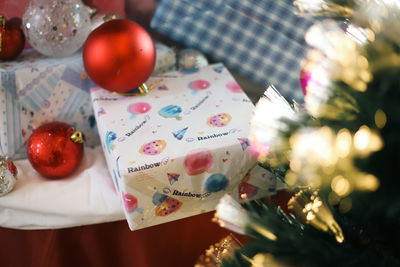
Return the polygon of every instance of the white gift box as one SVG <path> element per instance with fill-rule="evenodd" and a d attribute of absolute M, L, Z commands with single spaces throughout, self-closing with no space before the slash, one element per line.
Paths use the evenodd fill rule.
<path fill-rule="evenodd" d="M 17 60 L 6 62 L 0 62 L 0 152 L 14 159 L 23 158 L 27 155 L 24 145 L 34 129 L 46 122 L 57 120 L 68 123 L 84 133 L 86 138 L 86 145 L 95 146 L 99 144 L 99 140 L 89 94 L 90 88 L 97 86 L 88 78 L 83 66 L 81 53 L 77 53 L 71 56 L 63 58 L 52 58 L 46 57 L 31 49 L 25 51 Z M 175 68 L 176 57 L 172 49 L 162 44 L 156 43 L 156 62 L 154 73 L 164 72 Z"/>
<path fill-rule="evenodd" d="M 243 178 L 256 161 L 252 154 L 247 137 L 249 132 L 249 122 L 253 114 L 254 106 L 225 67 L 221 63 L 200 69 L 192 69 L 179 72 L 171 72 L 152 77 L 147 81 L 147 85 L 155 88 L 145 96 L 126 96 L 112 93 L 100 88 L 92 88 L 91 93 L 93 106 L 101 141 L 109 169 L 122 202 L 127 220 L 132 230 L 138 229 L 214 210 L 220 198 L 227 192 L 239 200 L 239 193 L 246 193 L 246 187 L 238 188 Z M 251 193 L 254 197 L 254 189 Z"/>

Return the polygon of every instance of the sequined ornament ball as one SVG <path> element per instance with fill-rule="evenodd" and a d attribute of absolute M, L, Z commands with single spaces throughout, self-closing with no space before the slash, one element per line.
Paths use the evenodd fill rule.
<path fill-rule="evenodd" d="M 17 175 L 17 169 L 13 162 L 8 159 L 4 157 L 0 156 L 0 196 L 6 195 L 8 193 L 13 189 L 16 183 Z"/>
<path fill-rule="evenodd" d="M 65 177 L 73 173 L 80 164 L 83 157 L 83 137 L 81 132 L 77 131 L 71 126 L 62 122 L 51 122 L 42 125 L 34 131 L 28 140 L 27 145 L 27 152 L 28 158 L 33 168 L 43 176 L 54 179 Z"/>
<path fill-rule="evenodd" d="M 82 4 L 81 0 L 70 0 L 66 1 L 56 0 L 31 0 L 23 16 L 23 28 L 26 38 L 34 49 L 45 55 L 50 56 L 61 57 L 71 55 L 82 46 L 91 30 L 92 26 L 90 19 L 90 15 L 91 9 Z"/>

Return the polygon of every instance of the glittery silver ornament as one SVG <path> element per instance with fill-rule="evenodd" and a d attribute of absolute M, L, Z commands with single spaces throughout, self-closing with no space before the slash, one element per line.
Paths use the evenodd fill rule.
<path fill-rule="evenodd" d="M 48 56 L 54 56 L 59 57 L 71 55 L 81 47 L 85 41 L 92 28 L 90 18 L 91 9 L 82 4 L 81 0 L 31 0 L 23 16 L 23 29 L 26 37 L 32 47 L 41 53 Z"/>
<path fill-rule="evenodd" d="M 96 29 L 97 27 L 101 25 L 105 22 L 116 19 L 121 19 L 121 16 L 117 14 L 113 14 L 111 13 L 107 14 L 101 13 L 97 13 L 92 17 L 91 21 L 92 27 L 91 25 L 92 30 Z"/>
<path fill-rule="evenodd" d="M 197 50 L 188 48 L 180 51 L 178 55 L 178 65 L 180 70 L 184 69 L 199 68 L 203 67 L 208 65 L 208 61 L 205 55 L 201 52 Z"/>
<path fill-rule="evenodd" d="M 1 156 L 0 157 L 0 197 L 8 193 L 13 189 L 16 182 L 17 170 L 13 162 Z"/>

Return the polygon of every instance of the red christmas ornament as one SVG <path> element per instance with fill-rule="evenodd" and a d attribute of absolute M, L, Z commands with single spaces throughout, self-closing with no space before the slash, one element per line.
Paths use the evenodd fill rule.
<path fill-rule="evenodd" d="M 24 47 L 25 41 L 25 37 L 22 30 L 19 25 L 15 22 L 10 20 L 6 21 L 5 17 L 0 15 L 0 60 L 11 60 L 15 58 L 20 54 Z"/>
<path fill-rule="evenodd" d="M 155 63 L 155 49 L 153 41 L 147 32 L 140 25 L 128 20 L 119 19 L 106 22 L 91 32 L 86 41 L 83 48 L 83 60 L 85 68 L 90 78 L 98 85 L 110 91 L 114 91 L 120 93 L 124 93 L 132 90 L 138 88 L 142 93 L 147 91 L 145 87 L 141 87 L 153 71 Z"/>
<path fill-rule="evenodd" d="M 72 173 L 77 168 L 81 161 L 83 156 L 83 141 L 82 134 L 71 126 L 65 123 L 59 122 L 51 122 L 43 125 L 36 129 L 29 138 L 27 145 L 27 152 L 28 158 L 33 168 L 42 175 L 51 178 L 59 178 L 64 177 Z"/>

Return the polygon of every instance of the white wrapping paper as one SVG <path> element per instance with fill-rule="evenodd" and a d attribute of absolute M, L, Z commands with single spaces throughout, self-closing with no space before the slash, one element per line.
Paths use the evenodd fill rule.
<path fill-rule="evenodd" d="M 248 144 L 249 122 L 253 112 L 254 106 L 227 70 L 221 63 L 200 69 L 193 69 L 182 72 L 172 72 L 150 78 L 147 84 L 156 88 L 145 96 L 125 96 L 111 93 L 101 88 L 92 88 L 91 95 L 101 141 L 109 169 L 124 206 L 125 215 L 132 230 L 166 222 L 214 210 L 218 200 L 226 193 L 230 193 L 234 198 L 239 199 L 239 185 L 250 168 L 256 163 Z M 252 197 L 256 193 L 251 191 Z"/>

